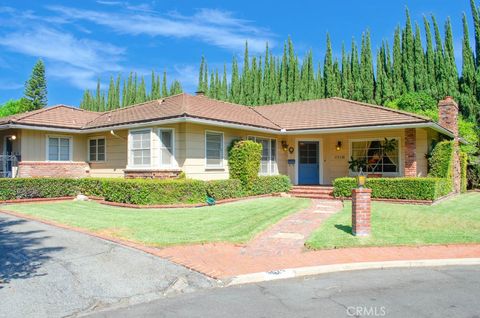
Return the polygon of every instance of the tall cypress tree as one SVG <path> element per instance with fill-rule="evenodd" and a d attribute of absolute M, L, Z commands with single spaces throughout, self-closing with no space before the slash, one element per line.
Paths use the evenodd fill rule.
<path fill-rule="evenodd" d="M 480 15 L 479 10 L 476 5 L 474 0 L 470 0 L 470 2 L 472 14 L 474 24 L 475 44 L 475 48 L 476 64 L 477 68 L 480 64 Z"/>
<path fill-rule="evenodd" d="M 279 98 L 277 102 L 281 102 L 282 103 L 287 101 L 287 92 L 288 70 L 287 49 L 287 45 L 285 42 L 283 51 L 282 60 L 280 65 L 279 82 L 280 80 L 279 89 Z"/>
<path fill-rule="evenodd" d="M 360 66 L 360 75 L 362 86 L 362 101 L 369 103 L 375 103 L 374 97 L 375 83 L 371 50 L 370 34 L 368 30 L 367 32 L 362 35 L 361 63 Z"/>
<path fill-rule="evenodd" d="M 447 78 L 447 94 L 458 98 L 458 73 L 454 53 L 453 38 L 450 20 L 448 17 L 445 26 L 445 40 L 444 44 L 445 48 L 444 50 L 445 58 L 445 66 Z"/>
<path fill-rule="evenodd" d="M 406 24 L 402 34 L 402 73 L 405 86 L 407 92 L 412 92 L 415 90 L 414 71 L 415 66 L 414 45 L 414 39 L 411 22 L 410 16 L 408 8 L 406 10 Z"/>
<path fill-rule="evenodd" d="M 403 78 L 402 69 L 402 57 L 401 44 L 400 31 L 400 27 L 397 27 L 395 31 L 394 37 L 393 56 L 393 90 L 395 96 L 399 96 L 403 94 L 405 90 L 405 86 Z"/>
<path fill-rule="evenodd" d="M 241 83 L 240 84 L 238 64 L 235 56 L 233 57 L 232 66 L 231 84 L 230 91 L 230 95 L 229 100 L 234 103 L 239 103 L 240 99 Z"/>
<path fill-rule="evenodd" d="M 27 110 L 34 110 L 42 108 L 47 106 L 47 85 L 45 73 L 45 66 L 42 60 L 40 58 L 34 66 L 30 78 L 25 82 L 24 97 L 29 103 Z"/>
<path fill-rule="evenodd" d="M 419 92 L 421 91 L 425 91 L 427 87 L 426 82 L 426 77 L 427 75 L 425 63 L 425 54 L 422 46 L 422 42 L 419 25 L 416 23 L 415 27 L 414 48 L 414 87 L 415 91 Z"/>
<path fill-rule="evenodd" d="M 167 86 L 167 75 L 165 70 L 163 73 L 162 85 L 162 89 L 161 93 L 163 97 L 165 97 L 169 95 L 168 93 Z M 208 85 L 208 82 L 204 81 L 204 85 Z M 205 92 L 207 88 L 208 87 L 204 86 Z M 207 75 L 207 72 L 205 72 L 204 75 L 204 77 L 206 73 Z"/>
<path fill-rule="evenodd" d="M 114 80 L 112 75 L 110 78 L 107 100 L 107 105 L 106 110 L 110 110 L 114 109 L 114 102 L 115 96 L 114 98 L 115 92 L 115 85 Z"/>
<path fill-rule="evenodd" d="M 357 47 L 356 43 L 352 38 L 352 42 L 351 65 L 351 70 L 353 86 L 352 99 L 357 101 L 361 101 L 362 99 L 362 89 L 363 85 L 361 75 L 360 66 Z"/>
<path fill-rule="evenodd" d="M 346 52 L 344 43 L 343 45 L 342 43 L 342 56 L 341 77 L 341 96 L 344 98 L 351 99 L 351 94 L 352 84 L 351 73 L 350 60 L 349 56 Z"/>
<path fill-rule="evenodd" d="M 425 16 L 424 17 L 425 38 L 426 46 L 425 60 L 426 78 L 426 89 L 427 93 L 431 96 L 438 96 L 437 89 L 435 63 L 435 51 L 433 45 L 432 35 L 430 27 L 430 24 Z"/>
<path fill-rule="evenodd" d="M 141 103 L 145 102 L 147 97 L 146 94 L 146 85 L 144 77 L 142 75 L 140 83 L 137 90 L 136 103 Z"/>
<path fill-rule="evenodd" d="M 336 94 L 335 71 L 334 73 L 332 50 L 330 37 L 328 33 L 327 34 L 326 47 L 326 51 L 323 68 L 324 74 L 323 76 L 325 88 L 325 95 L 328 99 L 328 97 L 334 97 Z"/>
<path fill-rule="evenodd" d="M 431 18 L 434 29 L 435 39 L 435 71 L 437 87 L 437 94 L 436 99 L 440 99 L 449 94 L 446 92 L 448 91 L 447 84 L 447 73 L 445 67 L 445 58 L 444 54 L 443 45 L 438 25 L 434 16 L 432 14 Z"/>
<path fill-rule="evenodd" d="M 460 95 L 459 102 L 461 111 L 465 118 L 472 120 L 474 120 L 477 113 L 478 105 L 476 97 L 476 93 L 475 62 L 472 50 L 470 44 L 468 25 L 465 13 L 462 20 L 463 22 L 463 33 L 462 56 L 462 74 L 460 80 Z"/>

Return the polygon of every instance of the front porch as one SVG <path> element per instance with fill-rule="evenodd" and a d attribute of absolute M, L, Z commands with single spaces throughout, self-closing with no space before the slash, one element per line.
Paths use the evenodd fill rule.
<path fill-rule="evenodd" d="M 281 141 L 286 163 L 285 172 L 282 172 L 282 166 L 279 162 L 280 173 L 288 174 L 293 184 L 300 186 L 308 186 L 331 185 L 336 178 L 351 176 L 355 176 L 356 171 L 349 169 L 349 163 L 352 159 L 365 162 L 364 172 L 371 177 L 426 177 L 428 172 L 428 163 L 427 156 L 436 142 L 442 138 L 438 133 L 428 128 L 405 128 L 401 129 L 375 130 L 327 134 L 291 135 Z M 385 141 L 395 146 L 390 149 L 385 149 Z"/>

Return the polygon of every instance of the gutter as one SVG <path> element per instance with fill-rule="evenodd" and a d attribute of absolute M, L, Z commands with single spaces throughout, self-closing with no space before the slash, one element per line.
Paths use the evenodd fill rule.
<path fill-rule="evenodd" d="M 209 119 L 184 116 L 145 122 L 119 125 L 112 125 L 99 128 L 77 129 L 55 127 L 13 124 L 0 125 L 0 129 L 6 129 L 11 128 L 58 132 L 78 134 L 83 133 L 110 132 L 111 130 L 128 129 L 146 127 L 154 125 L 161 125 L 179 123 L 194 123 L 198 124 L 218 126 L 226 128 L 239 129 L 278 135 L 322 134 L 361 131 L 387 130 L 411 128 L 430 128 L 451 138 L 455 137 L 452 132 L 442 127 L 438 124 L 433 122 L 413 123 L 385 125 L 360 126 L 317 129 L 304 129 L 294 130 L 265 128 L 261 127 Z M 465 139 L 460 139 L 461 143 L 466 144 Z"/>

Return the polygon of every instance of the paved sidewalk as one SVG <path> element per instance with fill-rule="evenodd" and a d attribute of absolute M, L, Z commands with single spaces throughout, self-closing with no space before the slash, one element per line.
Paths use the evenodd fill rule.
<path fill-rule="evenodd" d="M 304 243 L 308 236 L 313 231 L 328 217 L 342 208 L 342 202 L 334 200 L 313 200 L 312 206 L 308 209 L 289 216 L 267 230 L 254 239 L 245 246 L 219 243 L 170 247 L 158 250 L 155 254 L 215 278 L 226 279 L 240 275 L 259 272 L 277 271 L 281 269 L 325 265 L 364 262 L 460 258 L 480 258 L 480 245 L 476 244 L 423 246 L 413 247 L 404 246 L 400 247 L 370 247 L 352 248 L 312 251 L 305 249 Z"/>

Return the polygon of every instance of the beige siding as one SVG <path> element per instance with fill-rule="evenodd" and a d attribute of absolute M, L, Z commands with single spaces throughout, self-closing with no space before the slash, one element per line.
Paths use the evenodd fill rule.
<path fill-rule="evenodd" d="M 426 157 L 428 153 L 429 144 L 427 139 L 428 134 L 427 129 L 416 129 L 416 148 L 417 170 L 417 176 L 422 177 L 426 177 L 428 169 L 428 161 Z"/>
<path fill-rule="evenodd" d="M 106 160 L 103 162 L 90 162 L 90 176 L 95 177 L 123 177 L 124 172 L 123 172 L 127 164 L 127 146 L 128 130 L 119 130 L 114 132 L 115 136 L 108 132 L 96 133 L 87 135 L 85 147 L 88 154 L 88 140 L 91 138 L 95 138 L 104 137 L 106 146 Z"/>
<path fill-rule="evenodd" d="M 72 137 L 72 161 L 77 162 L 85 162 L 87 158 L 86 147 L 86 139 L 85 135 L 60 133 L 30 130 L 22 130 L 21 139 L 22 139 L 21 146 L 21 151 L 22 161 L 46 161 L 47 159 L 46 152 L 47 136 L 51 136 Z"/>
<path fill-rule="evenodd" d="M 232 140 L 241 138 L 245 139 L 249 136 L 253 136 L 271 138 L 277 139 L 277 163 L 282 163 L 277 166 L 278 173 L 286 174 L 286 155 L 281 149 L 281 136 L 277 136 L 269 134 L 265 134 L 252 131 L 241 130 L 188 123 L 186 126 L 186 159 L 182 168 L 186 175 L 191 178 L 204 180 L 221 179 L 225 179 L 229 178 L 227 148 L 231 144 Z M 205 151 L 205 135 L 206 131 L 215 131 L 224 133 L 224 155 L 223 168 L 217 169 L 210 169 L 206 168 Z"/>

